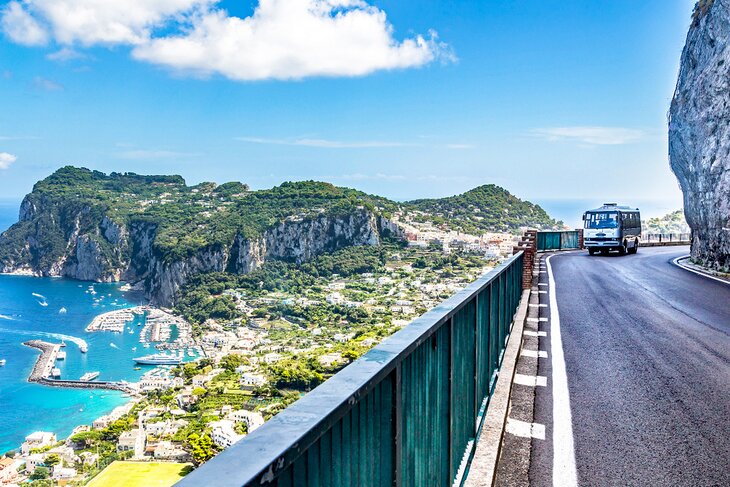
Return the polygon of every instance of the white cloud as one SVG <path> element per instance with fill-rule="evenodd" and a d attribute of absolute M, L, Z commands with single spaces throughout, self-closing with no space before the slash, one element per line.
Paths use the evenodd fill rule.
<path fill-rule="evenodd" d="M 6 169 L 18 159 L 15 155 L 5 152 L 0 152 L 0 169 Z"/>
<path fill-rule="evenodd" d="M 53 61 L 61 62 L 65 62 L 75 60 L 82 60 L 87 58 L 87 55 L 72 48 L 68 47 L 64 47 L 56 51 L 47 55 L 46 54 L 46 58 Z"/>
<path fill-rule="evenodd" d="M 572 127 L 565 127 L 543 128 L 533 130 L 532 134 L 550 141 L 573 141 L 591 145 L 620 145 L 635 142 L 645 137 L 645 132 L 641 130 L 635 129 L 616 127 L 582 126 L 576 126 Z"/>
<path fill-rule="evenodd" d="M 398 42 L 393 37 L 393 29 L 387 21 L 385 12 L 358 0 L 261 0 L 252 16 L 244 18 L 230 16 L 222 10 L 210 10 L 196 18 L 191 28 L 185 34 L 155 39 L 135 48 L 132 55 L 137 59 L 167 66 L 180 71 L 206 75 L 218 73 L 235 80 L 298 79 L 310 76 L 359 76 L 381 70 L 421 66 L 434 60 L 447 50 L 432 33 L 428 39 L 421 35 Z"/>
<path fill-rule="evenodd" d="M 179 72 L 203 76 L 218 74 L 235 80 L 298 79 L 313 76 L 362 76 L 376 71 L 423 66 L 437 59 L 448 61 L 456 59 L 446 45 L 438 41 L 435 31 L 397 41 L 385 12 L 363 0 L 259 0 L 252 15 L 244 18 L 233 16 L 218 6 L 218 0 L 26 0 L 10 2 L 2 14 L 3 31 L 15 42 L 32 45 L 44 44 L 51 38 L 64 47 L 120 44 L 133 46 L 132 55 L 139 60 L 167 67 Z M 72 52 L 62 50 L 56 54 L 61 57 Z"/>
<path fill-rule="evenodd" d="M 64 89 L 63 85 L 51 80 L 38 76 L 33 79 L 32 85 L 35 89 L 43 91 L 60 91 Z"/>
<path fill-rule="evenodd" d="M 11 1 L 2 11 L 2 18 L 0 23 L 5 34 L 13 41 L 20 44 L 31 46 L 47 44 L 48 39 L 48 35 L 46 31 L 33 16 L 26 11 L 21 3 L 16 1 Z"/>
<path fill-rule="evenodd" d="M 154 28 L 163 26 L 168 21 L 175 20 L 180 16 L 210 4 L 212 0 L 27 0 L 21 5 L 16 1 L 13 10 L 17 16 L 34 20 L 36 26 L 43 30 L 46 36 L 50 33 L 58 43 L 66 45 L 77 43 L 87 46 L 98 44 L 139 44 L 148 41 Z"/>
<path fill-rule="evenodd" d="M 376 148 L 410 146 L 414 144 L 409 144 L 400 142 L 380 141 L 342 141 L 312 138 L 286 139 L 278 139 L 254 137 L 237 137 L 234 139 L 244 142 L 260 144 L 276 145 L 299 146 L 326 148 Z"/>

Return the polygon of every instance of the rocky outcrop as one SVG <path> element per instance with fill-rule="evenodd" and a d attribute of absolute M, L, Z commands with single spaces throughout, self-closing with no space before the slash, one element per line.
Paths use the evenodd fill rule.
<path fill-rule="evenodd" d="M 176 294 L 190 276 L 200 273 L 225 271 L 242 274 L 250 273 L 260 268 L 267 260 L 274 259 L 302 263 L 326 252 L 334 251 L 347 246 L 368 245 L 376 245 L 380 242 L 374 215 L 368 211 L 362 210 L 346 215 L 336 216 L 322 215 L 317 218 L 300 220 L 292 219 L 283 222 L 264 232 L 262 236 L 247 238 L 237 234 L 229 248 L 221 246 L 211 246 L 200 250 L 190 257 L 172 262 L 167 262 L 154 256 L 149 261 L 149 267 L 144 274 L 147 278 L 145 287 L 149 298 L 156 303 L 168 306 L 174 302 Z M 145 260 L 135 253 L 133 261 Z"/>
<path fill-rule="evenodd" d="M 697 4 L 682 56 L 678 81 L 671 105 L 669 127 L 669 146 L 670 164 L 683 190 L 685 215 L 692 232 L 692 257 L 710 268 L 730 269 L 730 122 L 730 0 L 701 0 Z"/>
<path fill-rule="evenodd" d="M 0 237 L 0 271 L 30 273 L 40 276 L 62 276 L 75 279 L 102 282 L 124 280 L 139 284 L 151 302 L 165 306 L 173 305 L 178 292 L 191 276 L 201 273 L 225 271 L 243 274 L 258 270 L 267 260 L 276 259 L 299 263 L 309 260 L 323 253 L 354 245 L 378 245 L 379 239 L 376 218 L 371 212 L 364 209 L 336 215 L 324 213 L 312 218 L 290 217 L 266 230 L 261 235 L 247 236 L 237 232 L 230 243 L 204 246 L 183 256 L 170 257 L 177 254 L 163 251 L 156 246 L 158 225 L 145 221 L 132 221 L 125 225 L 110 218 L 105 208 L 79 202 L 40 198 L 32 193 L 21 203 L 20 221 Z"/>
<path fill-rule="evenodd" d="M 118 281 L 121 273 L 121 269 L 115 269 L 104 254 L 100 244 L 89 235 L 82 235 L 76 238 L 75 249 L 70 259 L 65 260 L 58 273 L 66 277 L 82 280 L 99 281 L 103 282 Z"/>

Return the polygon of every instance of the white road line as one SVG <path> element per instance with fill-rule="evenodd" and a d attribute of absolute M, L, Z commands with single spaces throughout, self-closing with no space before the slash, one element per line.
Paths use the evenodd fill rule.
<path fill-rule="evenodd" d="M 529 322 L 546 322 L 549 320 L 545 317 L 541 317 L 539 318 L 527 318 L 526 320 Z"/>
<path fill-rule="evenodd" d="M 530 307 L 547 307 L 547 304 L 529 304 Z"/>
<path fill-rule="evenodd" d="M 523 334 L 527 336 L 540 337 L 546 337 L 547 335 L 545 331 L 535 331 L 525 330 L 524 329 Z"/>
<path fill-rule="evenodd" d="M 574 442 L 567 375 L 561 336 L 560 319 L 557 303 L 555 282 L 550 261 L 553 256 L 546 258 L 550 295 L 550 310 L 551 332 L 553 412 L 553 487 L 572 487 L 578 485 L 575 459 Z"/>
<path fill-rule="evenodd" d="M 536 292 L 538 292 L 538 294 L 547 294 L 547 291 L 540 290 Z"/>
<path fill-rule="evenodd" d="M 534 438 L 544 440 L 545 438 L 545 425 L 537 423 L 530 423 L 509 418 L 507 420 L 506 431 L 513 435 L 526 438 Z"/>
<path fill-rule="evenodd" d="M 536 386 L 545 387 L 547 384 L 547 378 L 544 376 L 537 376 L 518 374 L 514 374 L 514 383 L 516 384 L 528 386 L 533 387 L 538 387 Z"/>
<path fill-rule="evenodd" d="M 701 276 L 710 279 L 720 282 L 727 285 L 730 285 L 729 281 L 712 276 L 695 270 L 680 263 L 678 261 L 686 258 L 690 255 L 686 255 L 682 256 L 673 259 L 673 264 L 685 270 Z"/>
<path fill-rule="evenodd" d="M 546 287 L 549 284 L 545 283 L 538 283 L 538 286 Z"/>
<path fill-rule="evenodd" d="M 522 356 L 536 358 L 547 358 L 548 356 L 547 352 L 542 350 L 532 350 L 522 349 L 520 353 Z"/>

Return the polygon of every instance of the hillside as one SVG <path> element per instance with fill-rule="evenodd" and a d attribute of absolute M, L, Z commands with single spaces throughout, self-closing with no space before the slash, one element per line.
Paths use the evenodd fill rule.
<path fill-rule="evenodd" d="M 310 181 L 285 183 L 272 189 L 253 191 L 245 184 L 234 182 L 222 184 L 204 183 L 188 187 L 181 176 L 150 176 L 131 173 L 103 173 L 82 168 L 64 167 L 37 183 L 21 204 L 20 221 L 0 236 L 0 271 L 98 281 L 126 280 L 137 284 L 154 303 L 173 305 L 182 286 L 194 275 L 212 272 L 247 274 L 260 269 L 267 260 L 278 260 L 299 264 L 346 247 L 380 244 L 383 215 L 406 211 L 446 227 L 479 234 L 485 231 L 515 230 L 521 226 L 551 226 L 556 225 L 539 206 L 520 200 L 497 186 L 484 186 L 455 197 L 402 203 L 321 182 Z"/>
<path fill-rule="evenodd" d="M 460 195 L 437 199 L 424 199 L 412 201 L 404 204 L 408 207 L 431 215 L 431 220 L 438 225 L 445 224 L 467 233 L 478 234 L 489 231 L 515 232 L 525 227 L 542 228 L 562 227 L 562 222 L 555 221 L 539 206 L 527 201 L 521 200 L 499 186 L 491 184 L 480 186 Z"/>

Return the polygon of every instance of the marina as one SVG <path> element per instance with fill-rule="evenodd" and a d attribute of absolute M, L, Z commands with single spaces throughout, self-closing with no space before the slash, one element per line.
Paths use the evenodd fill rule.
<path fill-rule="evenodd" d="M 61 347 L 60 344 L 54 344 L 38 340 L 31 340 L 23 343 L 23 345 L 40 350 L 41 354 L 38 358 L 27 381 L 44 385 L 57 387 L 80 388 L 109 389 L 132 393 L 136 391 L 134 385 L 124 381 L 112 382 L 114 381 L 92 381 L 100 374 L 97 372 L 90 372 L 92 379 L 80 380 L 60 380 L 61 373 L 59 369 L 54 366 L 57 355 Z"/>

